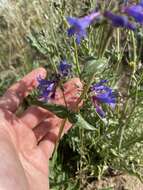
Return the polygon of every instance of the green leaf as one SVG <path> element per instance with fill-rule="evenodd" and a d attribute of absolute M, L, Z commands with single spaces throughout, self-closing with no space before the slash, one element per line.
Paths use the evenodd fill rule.
<path fill-rule="evenodd" d="M 60 105 L 52 104 L 40 103 L 40 106 L 50 111 L 59 117 L 65 119 L 63 118 L 68 118 L 69 114 L 70 111 L 64 106 Z"/>
<path fill-rule="evenodd" d="M 47 50 L 43 47 L 41 45 L 38 41 L 38 39 L 32 34 L 30 34 L 27 38 L 32 47 L 38 50 L 40 53 L 45 55 L 46 53 L 47 55 Z"/>
<path fill-rule="evenodd" d="M 76 118 L 77 120 L 75 124 L 78 128 L 79 127 L 89 130 L 95 131 L 97 129 L 95 127 L 90 124 L 86 121 L 85 120 L 79 113 L 77 116 L 76 114 Z"/>
<path fill-rule="evenodd" d="M 104 58 L 98 59 L 95 57 L 88 57 L 85 61 L 85 65 L 82 73 L 82 77 L 87 77 L 94 74 L 98 72 L 102 72 L 105 68 L 106 65 L 107 67 L 107 59 Z"/>
<path fill-rule="evenodd" d="M 63 105 L 49 104 L 37 101 L 36 102 L 32 102 L 36 105 L 43 107 L 43 108 L 48 110 L 55 114 L 57 116 L 63 119 L 68 118 L 69 121 L 73 124 L 79 127 L 86 128 L 84 129 L 91 130 L 95 130 L 97 129 L 86 121 L 84 119 L 80 114 L 73 112 L 70 110 L 69 110 L 64 106 Z"/>
<path fill-rule="evenodd" d="M 51 104 L 39 101 L 35 101 L 31 100 L 30 102 L 35 105 L 42 107 L 45 109 L 46 109 L 53 113 L 60 118 L 64 119 L 67 118 L 68 118 L 68 119 L 71 123 L 75 123 L 76 121 L 76 114 L 77 113 L 73 112 L 64 106 L 63 105 Z"/>

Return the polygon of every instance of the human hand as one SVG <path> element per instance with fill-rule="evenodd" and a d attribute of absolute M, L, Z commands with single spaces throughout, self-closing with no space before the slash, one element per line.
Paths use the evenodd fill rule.
<path fill-rule="evenodd" d="M 48 190 L 48 161 L 52 154 L 59 131 L 62 120 L 48 111 L 40 107 L 34 106 L 29 107 L 26 111 L 19 116 L 19 117 L 15 115 L 16 110 L 22 102 L 24 97 L 28 95 L 31 90 L 37 86 L 37 76 L 39 75 L 44 78 L 46 76 L 46 72 L 43 68 L 39 68 L 26 75 L 23 79 L 12 86 L 7 90 L 3 97 L 0 98 L 0 165 L 0 189 L 9 190 Z M 77 100 L 79 96 L 82 86 L 79 79 L 75 78 L 65 84 L 64 87 L 65 91 L 64 92 L 67 104 L 71 109 L 75 108 Z M 60 90 L 57 90 L 56 95 L 54 102 L 58 104 L 64 104 L 63 96 Z M 64 127 L 64 132 L 67 132 L 71 125 L 68 121 Z"/>

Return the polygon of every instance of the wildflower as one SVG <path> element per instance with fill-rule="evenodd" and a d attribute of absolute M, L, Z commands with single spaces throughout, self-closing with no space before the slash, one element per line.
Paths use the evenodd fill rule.
<path fill-rule="evenodd" d="M 101 106 L 99 105 L 102 103 L 103 103 L 107 104 L 111 106 L 111 108 L 114 108 L 116 103 L 116 99 L 115 92 L 109 87 L 103 84 L 107 82 L 107 80 L 102 80 L 98 83 L 93 85 L 91 89 L 92 94 L 93 92 L 92 99 L 92 100 L 96 109 L 97 113 L 102 117 L 105 117 L 105 112 L 103 111 Z"/>
<path fill-rule="evenodd" d="M 43 79 L 39 76 L 37 79 L 39 84 L 37 88 L 38 88 L 40 95 L 39 99 L 43 101 L 49 101 L 47 100 L 51 99 L 55 97 L 55 93 L 56 87 L 55 89 L 56 83 L 56 81 L 50 80 L 52 81 L 44 79 Z"/>
<path fill-rule="evenodd" d="M 64 61 L 61 61 L 58 69 L 59 73 L 62 77 L 65 77 L 69 75 L 70 74 L 72 65 L 67 63 L 66 60 L 62 60 Z"/>
<path fill-rule="evenodd" d="M 93 95 L 92 100 L 96 109 L 96 111 L 100 116 L 100 117 L 104 118 L 106 115 L 102 108 L 99 104 L 98 101 L 97 102 L 95 95 L 94 97 Z"/>
<path fill-rule="evenodd" d="M 94 19 L 99 17 L 100 16 L 100 12 L 94 12 L 84 17 L 80 18 L 71 17 L 67 17 L 67 19 L 68 23 L 72 26 L 68 29 L 68 36 L 70 37 L 74 35 L 76 36 L 76 43 L 79 44 L 80 44 L 81 40 L 85 38 L 87 36 L 86 33 L 86 28 L 88 28 L 91 23 L 92 23 Z"/>
<path fill-rule="evenodd" d="M 61 78 L 66 77 L 68 76 L 71 70 L 72 65 L 71 64 L 67 64 L 66 60 L 63 61 L 61 61 L 58 69 L 58 74 L 54 75 L 53 76 L 54 79 L 53 80 L 49 80 L 43 79 L 39 76 L 37 79 L 38 83 L 39 83 L 37 88 L 38 88 L 40 96 L 39 99 L 43 101 L 47 101 L 56 97 L 55 96 L 56 89 L 58 85 Z"/>
<path fill-rule="evenodd" d="M 139 3 L 143 8 L 143 0 L 140 0 L 140 3 Z"/>
<path fill-rule="evenodd" d="M 136 22 L 141 23 L 139 24 L 143 24 L 143 2 L 142 0 L 139 4 L 130 6 L 123 9 L 125 10 L 122 10 L 130 16 L 134 18 Z"/>
<path fill-rule="evenodd" d="M 135 30 L 136 28 L 134 24 L 128 21 L 128 17 L 127 16 L 117 15 L 111 12 L 107 11 L 104 13 L 104 16 L 108 18 L 110 20 L 111 20 L 113 26 L 116 27 L 121 27 L 126 28 L 131 30 Z"/>

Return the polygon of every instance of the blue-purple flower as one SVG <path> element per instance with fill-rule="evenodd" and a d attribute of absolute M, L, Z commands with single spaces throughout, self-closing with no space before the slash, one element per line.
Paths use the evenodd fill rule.
<path fill-rule="evenodd" d="M 72 65 L 67 63 L 66 60 L 62 60 L 64 61 L 61 61 L 58 69 L 60 76 L 65 77 L 69 76 L 71 72 L 72 66 Z"/>
<path fill-rule="evenodd" d="M 128 17 L 126 16 L 121 15 L 117 15 L 109 11 L 106 11 L 104 14 L 105 17 L 111 21 L 113 26 L 116 27 L 122 27 L 127 29 L 134 30 L 136 29 L 136 27 L 133 23 L 129 22 Z"/>
<path fill-rule="evenodd" d="M 74 35 L 76 36 L 76 43 L 79 44 L 80 44 L 81 40 L 85 38 L 87 36 L 86 34 L 86 30 L 93 21 L 94 19 L 99 18 L 100 14 L 100 12 L 94 12 L 84 17 L 80 18 L 71 17 L 67 17 L 67 20 L 70 26 L 71 26 L 68 30 L 68 36 L 70 37 Z"/>
<path fill-rule="evenodd" d="M 140 0 L 140 3 L 139 3 L 143 8 L 143 0 Z"/>
<path fill-rule="evenodd" d="M 101 117 L 105 117 L 105 113 L 102 108 L 101 105 L 101 103 L 103 103 L 107 104 L 111 106 L 111 108 L 114 108 L 116 104 L 116 96 L 114 91 L 109 87 L 104 84 L 105 82 L 106 84 L 107 80 L 101 80 L 99 83 L 95 84 L 91 87 L 91 91 L 93 95 L 92 96 L 92 100 L 97 112 Z"/>
<path fill-rule="evenodd" d="M 38 85 L 37 89 L 39 90 L 39 96 L 40 94 L 39 99 L 39 100 L 46 101 L 47 101 L 54 98 L 55 97 L 55 93 L 56 87 L 55 89 L 56 83 L 56 81 L 43 79 L 39 76 L 37 79 L 39 84 Z"/>
<path fill-rule="evenodd" d="M 143 1 L 140 1 L 140 3 L 135 5 L 130 6 L 125 8 L 124 9 L 123 11 L 127 14 L 135 19 L 135 21 L 141 24 L 143 24 Z"/>
<path fill-rule="evenodd" d="M 37 79 L 38 83 L 39 83 L 37 89 L 38 87 L 39 95 L 40 95 L 39 99 L 43 101 L 47 101 L 51 99 L 54 99 L 55 97 L 55 95 L 56 89 L 61 79 L 63 79 L 65 77 L 69 76 L 70 72 L 71 74 L 71 69 L 72 65 L 67 63 L 66 60 L 62 60 L 64 61 L 61 61 L 58 68 L 58 73 L 54 75 L 53 74 L 52 80 L 42 79 L 39 75 Z"/>

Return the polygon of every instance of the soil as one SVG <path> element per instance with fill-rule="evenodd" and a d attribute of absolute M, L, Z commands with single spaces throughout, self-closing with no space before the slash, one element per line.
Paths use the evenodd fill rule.
<path fill-rule="evenodd" d="M 121 176 L 117 176 L 103 179 L 104 180 L 99 180 L 98 182 L 94 182 L 90 184 L 88 184 L 87 188 L 86 186 L 86 190 L 143 190 L 143 183 L 137 178 L 133 176 L 125 175 L 119 175 Z"/>

